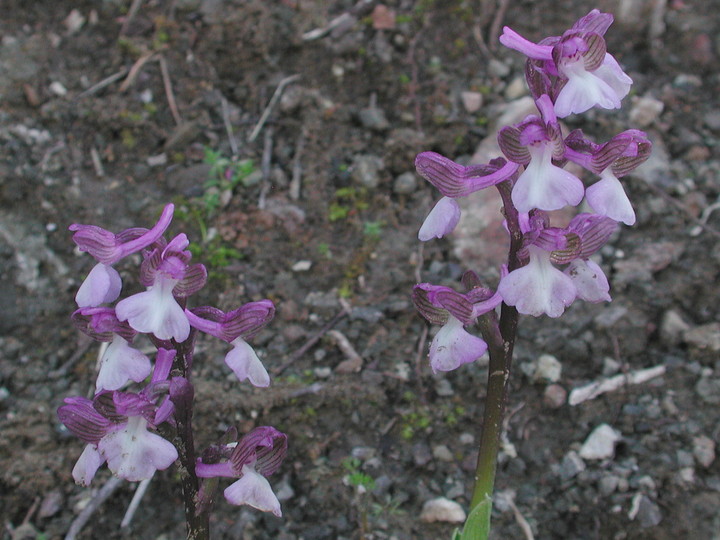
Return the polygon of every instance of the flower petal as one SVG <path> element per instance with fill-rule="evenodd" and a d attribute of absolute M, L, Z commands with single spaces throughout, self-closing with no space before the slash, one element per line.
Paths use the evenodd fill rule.
<path fill-rule="evenodd" d="M 172 338 L 179 342 L 183 342 L 188 338 L 190 330 L 188 319 L 183 310 L 172 295 L 174 280 L 158 276 L 154 284 L 145 291 L 131 296 L 119 302 L 116 307 L 116 314 L 120 321 L 127 321 L 134 330 L 143 333 L 152 333 L 159 339 L 166 340 Z"/>
<path fill-rule="evenodd" d="M 621 183 L 611 171 L 608 169 L 601 174 L 601 179 L 591 186 L 587 188 L 585 193 L 589 206 L 597 213 L 606 216 L 616 221 L 622 222 L 628 225 L 634 225 L 636 218 L 634 211 Z"/>
<path fill-rule="evenodd" d="M 454 199 L 447 197 L 442 197 L 436 204 L 426 218 L 419 231 L 418 235 L 419 241 L 427 241 L 433 238 L 440 238 L 452 232 L 459 222 L 461 212 L 458 203 Z"/>
<path fill-rule="evenodd" d="M 100 368 L 96 382 L 96 393 L 102 390 L 117 390 L 126 384 L 128 380 L 141 383 L 151 372 L 151 363 L 148 357 L 138 350 L 131 347 L 129 343 L 119 335 L 115 335 L 112 341 L 105 351 L 100 361 Z"/>
<path fill-rule="evenodd" d="M 548 143 L 541 148 L 530 148 L 533 157 L 526 169 L 519 177 L 512 191 L 512 199 L 519 212 L 528 212 L 533 209 L 538 209 L 548 211 L 560 209 L 567 205 L 577 206 L 581 201 L 584 194 L 584 187 L 582 182 L 574 175 L 552 164 L 552 147 Z"/>
<path fill-rule="evenodd" d="M 94 444 L 87 444 L 75 465 L 72 471 L 72 475 L 76 483 L 83 486 L 89 486 L 98 468 L 103 464 L 105 460 L 97 450 Z"/>
<path fill-rule="evenodd" d="M 242 470 L 243 476 L 224 490 L 224 494 L 229 503 L 236 505 L 248 505 L 265 512 L 271 512 L 280 518 L 282 514 L 280 504 L 267 479 L 255 471 L 253 467 L 249 465 L 245 465 Z"/>
<path fill-rule="evenodd" d="M 589 302 L 596 303 L 604 301 L 612 301 L 609 292 L 609 284 L 607 279 L 601 268 L 596 263 L 591 260 L 585 260 L 579 259 L 571 262 L 564 271 L 573 281 L 577 290 L 577 296 L 582 299 Z"/>
<path fill-rule="evenodd" d="M 536 316 L 546 313 L 549 317 L 559 317 L 567 306 L 573 302 L 577 294 L 573 280 L 568 276 L 553 266 L 550 261 L 550 254 L 534 246 L 529 246 L 530 261 L 527 265 L 511 272 L 500 281 L 498 291 L 508 305 L 515 306 L 520 313 Z"/>
<path fill-rule="evenodd" d="M 480 338 L 469 333 L 465 330 L 461 321 L 450 315 L 447 322 L 436 335 L 430 346 L 430 362 L 433 372 L 444 371 L 451 371 L 464 364 L 475 361 L 487 351 L 487 344 Z"/>
<path fill-rule="evenodd" d="M 104 303 L 110 303 L 117 299 L 121 291 L 122 285 L 121 278 L 118 272 L 111 266 L 101 263 L 95 265 L 79 288 L 75 298 L 76 302 L 79 308 L 90 307 L 96 307 Z"/>
<path fill-rule="evenodd" d="M 177 451 L 171 443 L 158 435 L 147 431 L 147 421 L 141 417 L 131 417 L 125 428 L 106 435 L 99 443 L 98 448 L 101 455 L 107 459 L 108 466 L 115 475 L 129 481 L 138 481 L 152 477 L 156 470 L 163 470 L 169 467 L 178 457 Z"/>
<path fill-rule="evenodd" d="M 226 354 L 225 362 L 233 371 L 241 382 L 249 378 L 250 383 L 257 387 L 265 387 L 269 386 L 270 382 L 269 374 L 265 368 L 252 347 L 240 337 L 232 341 L 233 349 Z"/>

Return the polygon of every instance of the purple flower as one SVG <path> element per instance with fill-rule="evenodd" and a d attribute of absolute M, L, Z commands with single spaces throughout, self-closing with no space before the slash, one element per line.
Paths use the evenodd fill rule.
<path fill-rule="evenodd" d="M 280 504 L 266 477 L 272 475 L 280 466 L 287 452 L 287 436 L 273 427 L 263 426 L 254 429 L 241 438 L 234 448 L 226 447 L 224 452 L 229 454 L 227 460 L 219 463 L 204 463 L 202 458 L 197 461 L 195 468 L 196 475 L 201 478 L 224 477 L 237 478 L 239 479 L 224 490 L 224 494 L 229 503 L 236 505 L 248 505 L 265 512 L 271 512 L 278 517 L 282 515 Z"/>
<path fill-rule="evenodd" d="M 96 395 L 93 400 L 81 397 L 71 397 L 64 400 L 65 404 L 58 409 L 58 418 L 69 430 L 87 444 L 73 470 L 73 476 L 77 483 L 88 486 L 98 469 L 105 461 L 113 474 L 130 481 L 138 481 L 152 477 L 156 470 L 163 470 L 170 466 L 178 457 L 175 447 L 168 441 L 147 429 L 154 428 L 168 419 L 172 412 L 172 406 L 167 398 L 159 407 L 155 402 L 163 385 L 159 384 L 161 377 L 167 377 L 169 369 L 168 358 L 171 364 L 175 351 L 161 349 L 158 353 L 158 363 L 160 368 L 153 377 L 153 382 L 140 393 L 110 392 L 104 391 Z"/>
<path fill-rule="evenodd" d="M 431 323 L 443 325 L 432 341 L 430 348 L 430 364 L 433 372 L 454 370 L 464 364 L 475 361 L 487 351 L 487 345 L 484 340 L 467 332 L 463 327 L 472 323 L 477 317 L 495 309 L 502 300 L 499 294 L 492 295 L 487 289 L 477 288 L 466 294 L 459 293 L 448 287 L 434 285 L 427 283 L 420 283 L 413 288 L 413 301 L 419 313 Z"/>
<path fill-rule="evenodd" d="M 183 309 L 176 298 L 184 298 L 196 292 L 205 284 L 207 274 L 203 264 L 189 265 L 191 254 L 186 249 L 189 243 L 185 234 L 179 234 L 165 247 L 158 247 L 148 254 L 142 264 L 140 281 L 147 287 L 146 291 L 131 296 L 120 301 L 115 308 L 119 320 L 128 322 L 132 328 L 141 333 L 151 333 L 161 340 L 174 339 L 178 342 L 183 342 L 189 337 L 190 325 Z"/>
<path fill-rule="evenodd" d="M 270 383 L 269 374 L 253 349 L 246 340 L 251 339 L 267 324 L 273 319 L 275 311 L 274 304 L 268 299 L 246 304 L 235 310 L 225 313 L 218 309 L 208 306 L 185 310 L 186 317 L 191 325 L 201 331 L 230 343 L 234 347 L 226 354 L 225 361 L 241 382 L 247 379 L 256 387 L 267 387 Z"/>
<path fill-rule="evenodd" d="M 512 177 L 518 169 L 518 165 L 501 159 L 492 160 L 489 164 L 465 166 L 459 164 L 434 152 L 422 152 L 416 157 L 415 164 L 417 172 L 437 188 L 444 196 L 439 200 L 426 218 L 419 231 L 418 237 L 422 242 L 435 238 L 441 238 L 453 231 L 459 221 L 461 212 L 456 199 L 501 182 Z"/>
<path fill-rule="evenodd" d="M 588 204 L 597 213 L 628 225 L 635 224 L 635 213 L 619 179 L 633 170 L 649 158 L 653 147 L 644 132 L 637 130 L 628 130 L 617 135 L 603 145 L 596 144 L 588 140 L 580 130 L 575 130 L 566 139 L 566 158 L 579 164 L 600 176 L 600 180 L 587 188 L 585 193 Z"/>
<path fill-rule="evenodd" d="M 433 208 L 424 221 L 418 233 L 418 239 L 421 241 L 427 241 L 433 238 L 440 238 L 452 232 L 458 224 L 461 213 L 460 207 L 456 200 L 449 197 L 442 197 Z"/>
<path fill-rule="evenodd" d="M 617 227 L 617 223 L 606 217 L 593 214 L 578 214 L 565 229 L 547 227 L 546 221 L 543 216 L 536 216 L 531 222 L 529 230 L 525 231 L 525 244 L 520 254 L 527 259 L 527 264 L 511 272 L 500 280 L 498 291 L 504 302 L 517 308 L 520 313 L 538 316 L 544 313 L 551 317 L 559 317 L 570 304 L 578 297 L 591 302 L 610 301 L 609 286 L 606 278 L 599 266 L 587 259 L 604 245 Z M 553 264 L 570 264 L 564 272 L 556 268 Z"/>
<path fill-rule="evenodd" d="M 136 333 L 128 324 L 120 321 L 116 317 L 114 309 L 105 307 L 95 307 L 93 308 L 82 308 L 73 313 L 72 320 L 79 329 L 94 339 L 105 342 L 110 342 L 101 357 L 96 385 L 96 393 L 102 390 L 118 390 L 129 381 L 142 382 L 152 371 L 150 360 L 141 352 L 129 345 Z"/>
<path fill-rule="evenodd" d="M 79 307 L 93 307 L 116 300 L 120 293 L 122 285 L 119 274 L 110 266 L 130 254 L 134 253 L 151 245 L 160 238 L 171 222 L 175 206 L 169 203 L 164 209 L 156 225 L 151 230 L 140 228 L 131 228 L 116 234 L 96 226 L 76 224 L 71 225 L 68 229 L 74 232 L 73 240 L 81 251 L 89 252 L 99 262 L 91 271 L 79 289 L 75 299 Z"/>
<path fill-rule="evenodd" d="M 582 201 L 585 187 L 577 177 L 554 164 L 553 160 L 563 159 L 565 149 L 560 128 L 554 113 L 550 99 L 547 95 L 543 95 L 536 102 L 542 116 L 530 116 L 516 126 L 508 126 L 499 131 L 498 141 L 503 153 L 513 162 L 525 165 L 525 169 L 518 178 L 512 190 L 512 200 L 519 212 L 526 213 L 535 208 L 548 211 L 558 209 L 568 205 L 577 205 Z"/>
<path fill-rule="evenodd" d="M 529 57 L 528 68 L 531 90 L 535 97 L 543 93 L 549 93 L 553 98 L 556 115 L 562 118 L 574 113 L 582 113 L 595 106 L 607 109 L 619 108 L 621 100 L 629 91 L 632 81 L 623 71 L 613 56 L 607 53 L 603 36 L 613 21 L 612 15 L 593 10 L 589 14 L 579 20 L 560 37 L 547 38 L 539 44 L 533 44 L 506 26 L 500 39 L 503 45 L 519 51 Z M 550 82 L 552 78 L 556 79 L 555 83 Z"/>

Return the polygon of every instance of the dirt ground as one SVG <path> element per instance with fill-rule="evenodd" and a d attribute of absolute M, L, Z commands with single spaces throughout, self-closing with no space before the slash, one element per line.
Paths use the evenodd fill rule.
<path fill-rule="evenodd" d="M 0 24 L 0 275 L 0 513 L 3 538 L 63 539 L 76 517 L 112 477 L 103 467 L 89 489 L 75 486 L 69 473 L 83 446 L 59 424 L 55 412 L 65 396 L 89 394 L 93 387 L 98 346 L 79 336 L 69 321 L 75 290 L 94 262 L 75 250 L 66 227 L 76 221 L 115 230 L 152 224 L 167 201 L 178 205 L 172 232 L 188 232 L 197 259 L 210 267 L 210 282 L 195 302 L 230 309 L 248 301 L 270 297 L 278 307 L 277 319 L 253 342 L 274 377 L 269 391 L 238 383 L 222 362 L 225 347 L 214 339 L 198 342 L 196 386 L 198 445 L 209 444 L 233 423 L 242 433 L 257 425 L 273 425 L 289 435 L 289 456 L 272 481 L 284 505 L 282 518 L 219 502 L 212 517 L 213 539 L 448 539 L 453 525 L 418 521 L 424 502 L 443 496 L 467 508 L 487 372 L 482 360 L 445 375 L 432 375 L 426 360 L 429 333 L 408 298 L 416 280 L 453 284 L 470 263 L 483 275 L 498 264 L 480 242 L 459 250 L 460 237 L 418 245 L 417 229 L 439 194 L 413 173 L 414 154 L 428 149 L 465 161 L 495 133 L 497 119 L 524 97 L 522 57 L 496 44 L 503 24 L 534 40 L 559 34 L 595 6 L 617 16 L 607 36 L 609 48 L 636 83 L 622 110 L 568 118 L 567 129 L 579 128 L 601 140 L 630 127 L 646 130 L 656 145 L 652 159 L 625 183 L 639 219 L 634 228 L 624 227 L 600 254 L 611 283 L 612 304 L 576 304 L 559 320 L 522 318 L 497 489 L 515 500 L 495 507 L 493 539 L 524 539 L 523 519 L 537 539 L 720 539 L 720 465 L 714 450 L 720 438 L 720 304 L 718 300 L 720 159 L 720 1 L 716 0 L 452 0 L 361 0 L 144 0 L 132 14 L 129 0 L 3 0 Z M 123 482 L 93 516 L 77 538 L 184 538 L 182 502 L 174 469 L 156 474 L 129 527 L 119 527 L 136 486 Z M 570 406 L 564 397 L 576 387 L 658 366 L 665 373 Z M 611 457 L 581 459 L 582 443 L 603 423 L 620 435 Z M 339 332 L 364 360 L 355 371 L 331 330 Z M 536 376 L 540 355 L 552 355 L 562 374 Z M 118 267 L 133 288 L 134 259 Z"/>

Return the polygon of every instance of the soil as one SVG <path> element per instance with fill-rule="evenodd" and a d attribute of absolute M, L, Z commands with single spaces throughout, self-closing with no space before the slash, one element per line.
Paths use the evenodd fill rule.
<path fill-rule="evenodd" d="M 569 118 L 567 129 L 580 128 L 600 141 L 628 127 L 646 129 L 656 145 L 650 162 L 625 182 L 639 218 L 636 226 L 623 228 L 600 254 L 612 285 L 611 304 L 575 304 L 558 320 L 521 318 L 504 447 L 495 486 L 515 501 L 495 504 L 492 539 L 526 538 L 524 522 L 538 539 L 641 539 L 720 538 L 720 466 L 713 449 L 720 438 L 719 234 L 720 154 L 720 2 L 716 0 L 642 0 L 404 1 L 375 2 L 288 0 L 145 0 L 129 17 L 129 0 L 4 1 L 0 30 L 0 274 L 0 504 L 4 538 L 63 538 L 80 512 L 112 477 L 103 467 L 89 489 L 74 485 L 70 472 L 83 447 L 58 421 L 55 412 L 66 396 L 91 394 L 98 348 L 70 325 L 74 292 L 94 261 L 74 249 L 67 226 L 78 221 L 114 230 L 151 225 L 167 201 L 178 206 L 172 232 L 188 232 L 197 258 L 211 269 L 209 284 L 193 302 L 231 309 L 247 301 L 271 298 L 279 308 L 276 319 L 253 343 L 274 377 L 269 390 L 238 383 L 221 361 L 226 347 L 215 339 L 199 339 L 196 360 L 197 445 L 212 444 L 230 424 L 245 432 L 257 425 L 272 425 L 289 434 L 289 455 L 272 481 L 283 502 L 283 518 L 218 502 L 212 517 L 213 538 L 271 539 L 449 539 L 453 524 L 418 520 L 424 502 L 442 496 L 468 507 L 487 371 L 482 360 L 447 374 L 432 375 L 425 355 L 433 332 L 414 311 L 408 295 L 417 280 L 454 285 L 471 258 L 483 276 L 490 266 L 480 250 L 464 256 L 449 238 L 419 246 L 416 232 L 438 193 L 413 173 L 414 155 L 426 149 L 466 161 L 494 132 L 496 119 L 522 94 L 523 58 L 495 43 L 499 28 L 506 24 L 533 40 L 559 34 L 594 7 L 617 14 L 607 45 L 636 83 L 622 110 Z M 156 474 L 128 528 L 119 526 L 136 486 L 124 481 L 92 516 L 77 538 L 184 538 L 184 516 L 177 472 L 173 468 Z M 588 383 L 661 365 L 665 373 L 570 406 L 565 393 Z M 602 423 L 620 434 L 613 453 L 602 459 L 579 458 L 584 441 Z M 555 383 L 534 376 L 540 355 L 552 355 L 563 369 Z M 364 360 L 353 367 L 332 330 L 339 332 Z M 130 288 L 138 288 L 133 257 L 118 267 Z M 223 174 L 243 162 L 236 186 Z"/>

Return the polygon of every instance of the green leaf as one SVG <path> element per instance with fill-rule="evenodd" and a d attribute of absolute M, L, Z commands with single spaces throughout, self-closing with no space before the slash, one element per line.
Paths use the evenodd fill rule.
<path fill-rule="evenodd" d="M 492 498 L 488 496 L 486 500 L 477 505 L 471 512 L 466 521 L 461 534 L 458 536 L 456 532 L 452 540 L 487 540 L 489 536 L 492 504 Z"/>

